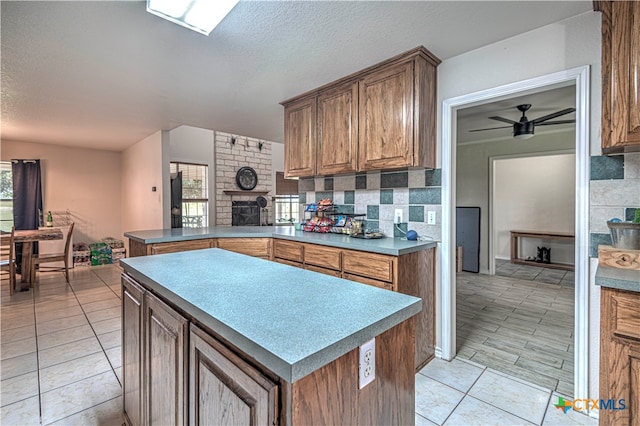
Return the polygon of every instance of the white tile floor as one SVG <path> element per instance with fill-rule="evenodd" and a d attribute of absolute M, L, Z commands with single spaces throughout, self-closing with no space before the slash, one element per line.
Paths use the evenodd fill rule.
<path fill-rule="evenodd" d="M 120 329 L 120 270 L 112 265 L 92 268 L 77 268 L 71 274 L 71 286 L 67 285 L 61 273 L 42 273 L 35 289 L 9 296 L 7 282 L 3 280 L 0 296 L 1 333 L 0 366 L 1 409 L 0 420 L 1 425 L 122 425 Z M 456 359 L 451 362 L 435 359 L 416 375 L 416 425 L 531 425 L 596 425 L 597 421 L 576 412 L 565 414 L 553 406 L 559 397 L 556 393 L 466 360 Z"/>

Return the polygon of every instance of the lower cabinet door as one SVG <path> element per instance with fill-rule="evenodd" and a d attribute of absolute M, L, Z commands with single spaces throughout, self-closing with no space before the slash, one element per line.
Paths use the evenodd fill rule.
<path fill-rule="evenodd" d="M 277 423 L 278 415 L 278 386 L 205 332 L 192 324 L 190 335 L 190 349 L 189 416 L 191 425 L 272 425 Z"/>
<path fill-rule="evenodd" d="M 145 350 L 146 392 L 146 417 L 145 424 L 154 425 L 178 425 L 187 423 L 187 410 L 186 403 L 187 393 L 184 387 L 187 382 L 186 358 L 187 344 L 186 344 L 188 321 L 174 310 L 147 291 L 144 297 L 144 301 L 146 341 Z"/>
<path fill-rule="evenodd" d="M 123 391 L 123 412 L 124 418 L 128 425 L 140 425 L 144 424 L 143 415 L 143 304 L 144 290 L 125 275 L 122 275 L 122 367 Z"/>

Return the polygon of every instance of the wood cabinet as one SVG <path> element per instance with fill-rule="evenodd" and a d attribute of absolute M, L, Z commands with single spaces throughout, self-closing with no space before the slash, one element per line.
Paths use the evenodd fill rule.
<path fill-rule="evenodd" d="M 286 147 L 285 152 L 285 177 L 294 177 L 313 176 L 316 172 L 316 96 L 309 97 L 297 100 L 285 106 L 284 122 L 285 126 L 284 138 Z"/>
<path fill-rule="evenodd" d="M 640 151 L 640 1 L 619 1 L 611 2 L 596 2 L 602 14 L 602 149 L 604 154 L 609 154 L 625 152 Z"/>
<path fill-rule="evenodd" d="M 396 256 L 330 247 L 321 245 L 285 240 L 274 239 L 274 261 L 334 276 L 369 285 L 418 297 L 423 301 L 422 311 L 416 315 L 415 360 L 416 372 L 435 356 L 435 248 L 428 249 L 402 255 Z"/>
<path fill-rule="evenodd" d="M 290 176 L 308 176 L 345 173 L 357 171 L 395 169 L 413 166 L 429 168 L 435 168 L 436 126 L 436 67 L 441 61 L 422 46 L 282 103 L 285 109 L 285 175 Z M 316 168 L 309 166 L 313 147 L 316 154 Z M 309 135 L 316 129 L 317 139 Z M 314 140 L 316 146 L 310 147 Z M 286 158 L 292 158 L 288 164 Z"/>
<path fill-rule="evenodd" d="M 638 308 L 640 304 L 640 293 L 620 290 L 603 287 L 601 291 L 601 303 L 600 316 L 601 320 L 600 351 L 600 399 L 608 402 L 613 399 L 613 409 L 600 409 L 599 413 L 601 424 L 612 425 L 640 425 L 640 312 Z"/>
<path fill-rule="evenodd" d="M 201 239 L 182 241 L 155 243 L 146 244 L 129 238 L 129 256 L 134 257 L 178 252 L 203 249 L 216 247 L 216 239 L 210 238 L 205 238 Z"/>
<path fill-rule="evenodd" d="M 267 259 L 270 258 L 271 238 L 219 238 L 217 241 L 217 247 L 223 249 L 243 254 Z"/>
<path fill-rule="evenodd" d="M 192 324 L 190 335 L 190 353 L 189 416 L 191 425 L 211 424 L 220 425 L 273 425 L 277 423 L 278 405 L 278 385 L 262 375 L 262 374 L 204 331 Z"/>
<path fill-rule="evenodd" d="M 303 263 L 303 244 L 297 242 L 285 240 L 274 239 L 273 243 L 274 249 L 274 257 L 276 260 L 281 259 L 299 263 Z"/>
<path fill-rule="evenodd" d="M 187 419 L 186 402 L 187 395 L 184 385 L 186 381 L 186 344 L 187 320 L 152 294 L 148 292 L 127 276 L 122 276 L 122 311 L 123 325 L 122 329 L 123 387 L 123 405 L 124 417 L 129 425 L 154 424 L 158 425 L 171 424 L 186 424 Z"/>
<path fill-rule="evenodd" d="M 413 346 L 416 320 L 412 317 L 376 336 L 376 379 L 361 390 L 358 385 L 358 347 L 294 382 L 288 382 L 258 363 L 255 357 L 238 349 L 206 325 L 203 312 L 181 311 L 167 300 L 162 300 L 126 273 L 122 277 L 123 315 L 123 406 L 125 422 L 130 425 L 160 424 L 173 425 L 192 424 L 274 425 L 309 424 L 412 424 L 415 416 L 415 379 Z"/>
<path fill-rule="evenodd" d="M 358 129 L 358 82 L 348 82 L 347 83 L 320 93 L 317 99 L 317 128 L 318 132 L 317 159 L 317 174 L 322 175 L 329 174 L 353 172 L 357 171 Z"/>
<path fill-rule="evenodd" d="M 144 338 L 145 346 L 144 367 L 146 383 L 145 385 L 146 425 L 187 424 L 187 392 L 183 385 L 187 383 L 186 356 L 187 320 L 148 291 L 144 296 Z"/>
<path fill-rule="evenodd" d="M 359 117 L 362 138 L 365 143 L 360 144 L 359 159 L 359 170 L 370 170 L 394 168 L 413 165 L 413 107 L 413 62 L 406 62 L 371 73 L 364 77 L 360 83 L 360 104 Z"/>
<path fill-rule="evenodd" d="M 123 392 L 123 415 L 128 425 L 138 425 L 143 424 L 143 389 L 144 385 L 143 364 L 143 311 L 142 307 L 144 290 L 132 280 L 123 275 L 122 280 L 122 321 L 128 327 L 122 327 L 122 366 Z"/>

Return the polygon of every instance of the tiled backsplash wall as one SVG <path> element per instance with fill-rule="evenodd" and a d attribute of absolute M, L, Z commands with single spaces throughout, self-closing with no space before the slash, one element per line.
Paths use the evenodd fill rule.
<path fill-rule="evenodd" d="M 404 236 L 394 225 L 394 213 L 396 209 L 403 209 L 403 220 L 399 227 L 405 232 L 409 229 L 415 230 L 419 235 L 429 237 L 437 240 L 441 240 L 441 170 L 412 169 L 392 172 L 371 172 L 329 177 L 301 178 L 299 182 L 300 203 L 304 204 L 316 202 L 329 197 L 338 207 L 338 211 L 343 213 L 366 214 L 365 227 L 373 229 L 380 229 L 386 236 Z M 436 225 L 427 225 L 427 211 L 436 211 Z"/>
<path fill-rule="evenodd" d="M 590 257 L 597 257 L 598 245 L 602 244 L 611 245 L 611 238 L 606 222 L 610 219 L 615 217 L 624 220 L 632 220 L 636 209 L 640 207 L 640 153 L 629 153 L 624 155 L 606 156 L 591 156 L 590 209 Z"/>
<path fill-rule="evenodd" d="M 232 135 L 224 132 L 215 132 L 216 168 L 216 224 L 230 226 L 232 222 L 231 215 L 231 201 L 254 201 L 257 196 L 251 191 L 247 191 L 247 195 L 230 195 L 224 194 L 223 190 L 240 190 L 235 181 L 237 171 L 240 167 L 247 166 L 252 167 L 258 175 L 258 183 L 254 191 L 263 191 L 270 192 L 272 188 L 272 158 L 271 142 L 240 136 L 235 136 L 236 140 L 235 144 L 231 143 Z M 267 209 L 271 212 L 271 197 L 265 197 L 268 201 Z M 261 142 L 262 147 L 258 148 Z"/>

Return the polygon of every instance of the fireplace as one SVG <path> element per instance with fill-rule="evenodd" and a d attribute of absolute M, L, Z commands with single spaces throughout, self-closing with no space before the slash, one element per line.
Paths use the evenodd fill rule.
<path fill-rule="evenodd" d="M 232 226 L 256 226 L 260 225 L 260 208 L 257 201 L 232 201 Z"/>

